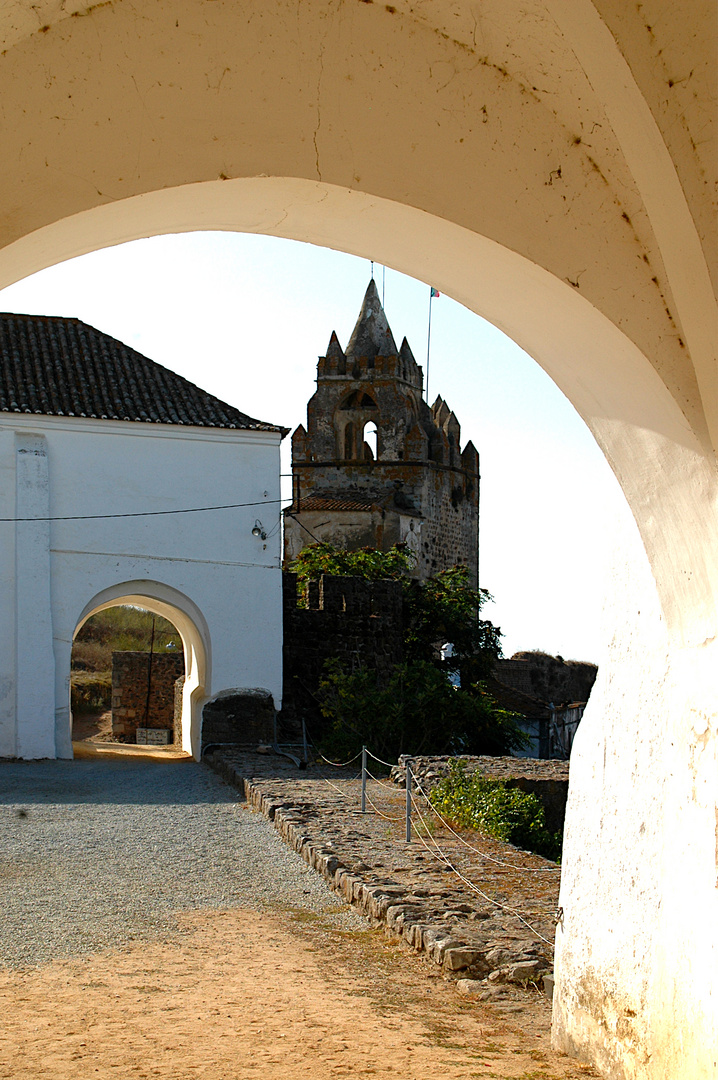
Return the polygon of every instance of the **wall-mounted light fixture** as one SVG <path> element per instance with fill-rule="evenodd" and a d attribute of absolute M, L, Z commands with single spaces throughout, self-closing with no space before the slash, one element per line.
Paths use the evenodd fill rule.
<path fill-rule="evenodd" d="M 253 536 L 266 540 L 267 536 L 262 524 L 259 519 L 255 519 L 255 524 L 251 531 Z"/>

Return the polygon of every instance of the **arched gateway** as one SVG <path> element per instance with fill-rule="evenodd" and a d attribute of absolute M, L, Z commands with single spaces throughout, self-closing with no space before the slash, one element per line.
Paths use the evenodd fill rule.
<path fill-rule="evenodd" d="M 92 599 L 81 612 L 72 639 L 92 615 L 119 604 L 136 605 L 163 617 L 172 623 L 180 635 L 183 647 L 185 675 L 182 693 L 181 726 L 182 730 L 182 749 L 199 757 L 201 742 L 202 707 L 207 698 L 207 687 L 211 685 L 211 648 L 209 628 L 203 614 L 188 597 L 159 582 L 145 580 L 121 583 L 111 586 Z M 69 681 L 69 655 L 66 660 L 63 652 L 62 669 L 57 671 L 57 682 L 64 687 Z M 71 719 L 68 715 L 68 726 Z"/>
<path fill-rule="evenodd" d="M 716 795 L 718 784 L 716 677 L 718 666 L 718 365 L 716 361 L 715 16 L 700 0 L 627 4 L 613 0 L 399 0 L 231 0 L 57 5 L 7 6 L 2 22 L 3 169 L 0 178 L 0 281 L 7 283 L 71 255 L 151 233 L 206 228 L 244 229 L 307 240 L 371 257 L 430 282 L 503 328 L 542 364 L 583 415 L 621 482 L 639 531 L 625 548 L 626 572 L 616 586 L 616 635 L 573 752 L 554 1011 L 556 1045 L 596 1062 L 606 1075 L 643 1080 L 708 1080 L 718 1069 L 716 986 L 718 951 Z"/>

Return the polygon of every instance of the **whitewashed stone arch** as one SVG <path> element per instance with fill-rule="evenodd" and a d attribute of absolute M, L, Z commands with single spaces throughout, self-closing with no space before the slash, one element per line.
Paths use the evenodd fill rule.
<path fill-rule="evenodd" d="M 715 178 L 715 20 L 702 2 L 626 4 L 608 0 L 396 0 L 391 4 L 353 0 L 157 0 L 151 4 L 41 1 L 0 11 L 3 168 L 0 177 L 0 284 L 72 255 L 155 232 L 221 227 L 293 237 L 367 256 L 422 278 L 498 324 L 542 364 L 584 417 L 618 476 L 641 535 L 626 541 L 614 640 L 573 753 L 557 955 L 555 1043 L 622 1080 L 713 1080 L 718 1059 L 718 918 L 715 808 L 718 795 L 718 543 L 717 222 L 710 188 Z"/>
<path fill-rule="evenodd" d="M 141 607 L 165 618 L 175 626 L 181 637 L 185 662 L 185 679 L 182 702 L 182 748 L 198 757 L 201 740 L 201 725 L 202 707 L 207 698 L 206 690 L 211 678 L 211 647 L 209 630 L 201 611 L 188 597 L 171 587 L 155 581 L 131 581 L 113 585 L 95 596 L 83 609 L 78 619 L 73 638 L 89 618 L 103 610 L 123 604 Z M 66 677 L 61 671 L 60 677 Z"/>

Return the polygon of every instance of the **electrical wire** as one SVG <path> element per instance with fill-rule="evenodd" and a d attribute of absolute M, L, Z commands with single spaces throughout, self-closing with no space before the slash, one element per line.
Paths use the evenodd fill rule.
<path fill-rule="evenodd" d="M 164 510 L 107 514 L 73 515 L 42 516 L 36 517 L 0 517 L 0 523 L 36 522 L 106 520 L 188 514 L 267 505 L 281 503 L 282 499 L 275 499 L 231 504 L 227 504 L 171 510 Z"/>

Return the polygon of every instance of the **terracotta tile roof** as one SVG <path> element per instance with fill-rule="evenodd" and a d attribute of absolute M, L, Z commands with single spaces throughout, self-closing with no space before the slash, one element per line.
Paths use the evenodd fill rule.
<path fill-rule="evenodd" d="M 124 344 L 75 318 L 0 313 L 0 411 L 6 412 L 214 427 L 287 432 L 278 426 L 255 420 Z"/>
<path fill-rule="evenodd" d="M 379 508 L 375 499 L 358 496 L 352 496 L 342 497 L 313 495 L 306 498 L 302 498 L 299 507 L 294 503 L 285 511 L 292 514 L 307 511 L 345 510 L 350 511 L 368 511 Z"/>

